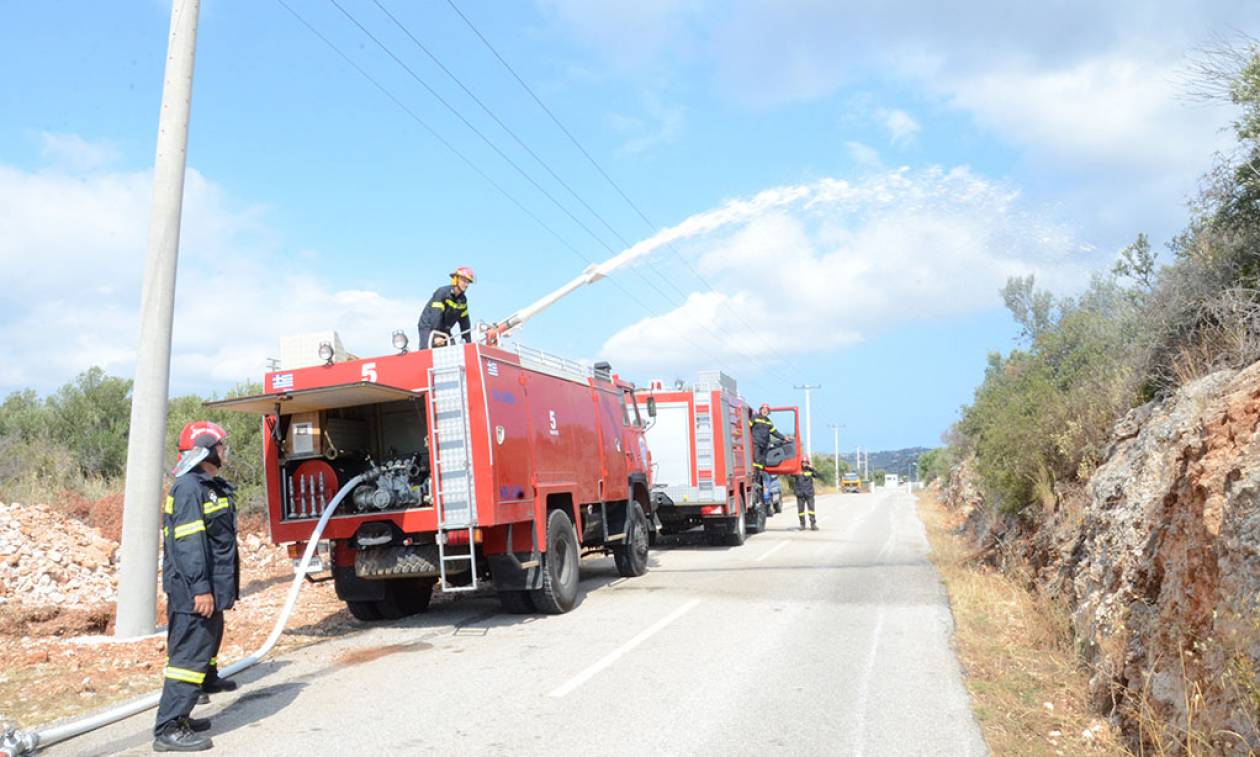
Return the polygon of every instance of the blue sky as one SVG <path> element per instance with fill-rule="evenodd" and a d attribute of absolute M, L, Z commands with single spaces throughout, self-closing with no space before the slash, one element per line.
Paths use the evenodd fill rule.
<path fill-rule="evenodd" d="M 1186 99 L 1187 61 L 1215 36 L 1260 31 L 1260 9 L 1242 0 L 1031 4 L 976 2 L 946 13 L 921 0 L 868 4 L 777 0 L 455 2 L 654 224 L 647 225 L 571 144 L 444 0 L 379 0 L 574 191 L 564 188 L 452 81 L 370 0 L 337 1 L 580 221 L 580 226 L 451 114 L 329 1 L 288 0 L 299 13 L 559 235 L 544 230 L 332 52 L 274 0 L 203 0 L 194 94 L 173 368 L 174 390 L 211 393 L 258 374 L 282 335 L 337 328 L 351 352 L 386 353 L 393 328 L 413 330 L 419 306 L 455 264 L 471 264 L 480 276 L 470 295 L 474 319 L 497 320 L 652 232 L 762 193 L 800 186 L 806 195 L 674 243 L 569 298 L 525 327 L 519 342 L 581 359 L 607 359 L 632 380 L 687 378 L 701 368 L 723 367 L 753 401 L 799 402 L 793 384 L 823 384 L 815 396 L 816 449 L 831 449 L 827 423 L 844 423 L 844 449 L 934 445 L 982 376 L 985 354 L 1012 347 L 1015 331 L 996 293 L 1007 276 L 1031 272 L 1061 294 L 1076 291 L 1141 230 L 1162 243 L 1185 223 L 1184 203 L 1217 149 L 1227 148 L 1230 111 Z M 1 393 L 29 386 L 48 392 L 91 364 L 130 374 L 170 5 L 156 0 L 8 4 L 0 28 L 0 276 L 14 285 L 0 308 Z"/>

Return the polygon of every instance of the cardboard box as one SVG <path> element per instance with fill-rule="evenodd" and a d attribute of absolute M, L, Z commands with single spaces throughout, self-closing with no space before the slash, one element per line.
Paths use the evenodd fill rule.
<path fill-rule="evenodd" d="M 285 440 L 285 454 L 290 459 L 297 459 L 323 456 L 323 435 L 321 425 L 321 413 L 317 411 L 312 412 L 296 413 L 291 416 Z"/>

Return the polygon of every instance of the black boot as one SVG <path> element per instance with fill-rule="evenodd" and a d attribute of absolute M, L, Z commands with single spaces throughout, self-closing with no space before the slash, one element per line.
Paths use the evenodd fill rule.
<path fill-rule="evenodd" d="M 238 688 L 238 684 L 234 681 L 230 679 L 216 678 L 215 680 L 206 682 L 202 687 L 203 693 L 211 694 L 234 691 Z"/>
<path fill-rule="evenodd" d="M 189 716 L 185 718 L 185 721 L 191 730 L 198 733 L 208 731 L 211 727 L 211 723 L 210 719 L 204 718 L 197 718 Z"/>
<path fill-rule="evenodd" d="M 153 747 L 154 752 L 165 752 L 172 751 L 181 752 L 204 751 L 213 748 L 213 743 L 209 737 L 195 733 L 190 729 L 187 722 L 182 719 L 170 724 L 159 734 L 154 738 Z"/>
<path fill-rule="evenodd" d="M 806 523 L 804 519 L 801 519 L 799 529 L 803 531 L 804 530 L 806 529 Z"/>
<path fill-rule="evenodd" d="M 819 531 L 819 527 L 816 522 L 811 522 L 811 530 L 815 531 Z"/>

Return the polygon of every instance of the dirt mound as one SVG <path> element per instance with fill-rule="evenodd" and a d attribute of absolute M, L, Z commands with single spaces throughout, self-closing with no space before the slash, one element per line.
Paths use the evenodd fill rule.
<path fill-rule="evenodd" d="M 117 544 L 78 520 L 44 505 L 0 504 L 0 608 L 13 603 L 29 607 L 49 605 L 65 609 L 87 609 L 115 598 L 114 566 L 117 556 Z"/>

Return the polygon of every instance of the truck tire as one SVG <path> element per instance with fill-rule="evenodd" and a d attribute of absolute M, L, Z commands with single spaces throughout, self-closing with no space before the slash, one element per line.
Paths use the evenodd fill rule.
<path fill-rule="evenodd" d="M 386 588 L 386 598 L 374 603 L 381 619 L 386 620 L 395 620 L 424 612 L 429 605 L 435 580 L 426 578 L 396 579 L 388 581 Z"/>
<path fill-rule="evenodd" d="M 649 535 L 649 525 L 639 503 L 635 501 L 630 501 L 626 521 L 626 536 L 620 545 L 613 547 L 614 560 L 619 574 L 623 577 L 636 577 L 644 575 L 648 569 Z"/>
<path fill-rule="evenodd" d="M 580 554 L 576 531 L 568 515 L 561 510 L 553 510 L 549 515 L 547 525 L 547 551 L 542 555 L 543 578 L 543 588 L 531 591 L 531 598 L 536 609 L 547 614 L 562 614 L 572 609 L 577 601 Z"/>
<path fill-rule="evenodd" d="M 348 610 L 355 619 L 366 622 L 377 621 L 382 619 L 377 609 L 377 602 L 373 601 L 355 601 L 351 600 L 346 602 Z"/>
<path fill-rule="evenodd" d="M 529 614 L 537 612 L 529 590 L 502 590 L 497 592 L 502 607 L 505 612 L 512 614 Z"/>
<path fill-rule="evenodd" d="M 758 504 L 749 515 L 752 520 L 747 529 L 749 533 L 756 534 L 764 532 L 766 528 L 767 518 L 766 506 Z"/>

